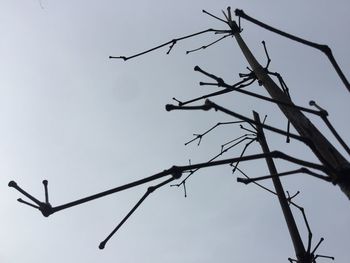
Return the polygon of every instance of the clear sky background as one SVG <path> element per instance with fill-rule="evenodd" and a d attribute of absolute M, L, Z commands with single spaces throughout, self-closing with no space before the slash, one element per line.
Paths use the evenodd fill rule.
<path fill-rule="evenodd" d="M 0 261 L 5 263 L 112 262 L 287 262 L 287 257 L 294 257 L 293 247 L 278 202 L 274 196 L 252 185 L 247 186 L 237 183 L 230 167 L 210 168 L 194 174 L 187 184 L 188 197 L 184 198 L 183 189 L 166 186 L 152 194 L 102 250 L 97 247 L 147 189 L 146 185 L 62 211 L 45 219 L 39 212 L 16 201 L 20 194 L 6 185 L 12 179 L 40 200 L 44 200 L 43 179 L 49 180 L 50 203 L 55 206 L 157 173 L 172 166 L 206 161 L 219 152 L 222 144 L 245 133 L 238 126 L 222 127 L 205 138 L 199 147 L 195 144 L 184 146 L 194 133 L 201 133 L 218 122 L 235 120 L 219 112 L 166 112 L 164 106 L 174 97 L 184 100 L 215 91 L 216 87 L 200 87 L 197 82 L 209 80 L 192 69 L 196 64 L 231 83 L 238 82 L 238 72 L 246 72 L 247 64 L 234 40 L 229 38 L 206 50 L 186 55 L 184 51 L 205 45 L 216 38 L 211 34 L 178 43 L 169 56 L 166 48 L 130 61 L 108 60 L 109 55 L 130 55 L 174 38 L 209 28 L 226 29 L 225 25 L 200 12 L 205 9 L 221 17 L 221 10 L 229 6 L 243 9 L 248 14 L 279 28 L 316 42 L 328 44 L 349 80 L 350 6 L 348 1 L 167 1 L 107 1 L 0 0 L 0 175 L 0 206 L 2 211 L 0 219 Z M 289 41 L 242 20 L 243 37 L 262 64 L 267 61 L 260 41 L 265 40 L 272 60 L 270 69 L 282 74 L 296 103 L 305 107 L 312 98 L 328 111 L 332 122 L 344 139 L 349 142 L 349 95 L 325 56 L 318 51 Z M 313 245 L 322 237 L 326 239 L 317 252 L 335 257 L 337 262 L 349 262 L 350 216 L 349 201 L 338 187 L 304 175 L 295 175 L 281 180 L 290 193 L 302 192 L 294 201 L 305 208 L 314 236 Z M 268 124 L 285 129 L 288 122 L 275 106 L 236 93 L 212 100 L 239 113 L 252 116 L 252 109 L 267 117 Z M 295 141 L 287 145 L 283 136 L 266 133 L 270 147 L 310 161 L 317 161 L 305 146 Z M 240 166 L 249 176 L 267 175 L 265 161 L 255 161 Z M 305 242 L 307 235 L 300 213 L 294 212 Z M 281 172 L 298 167 L 279 160 L 276 165 Z M 335 140 L 318 119 L 310 116 L 330 140 Z M 232 150 L 223 157 L 239 156 L 243 145 Z M 262 87 L 255 84 L 248 89 L 266 95 Z M 260 153 L 259 145 L 253 145 L 246 154 Z"/>

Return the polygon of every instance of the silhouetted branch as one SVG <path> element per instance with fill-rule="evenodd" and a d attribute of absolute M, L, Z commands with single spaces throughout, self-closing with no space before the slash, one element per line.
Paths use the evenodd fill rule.
<path fill-rule="evenodd" d="M 283 176 L 301 173 L 308 174 L 319 179 L 320 179 L 324 180 L 328 182 L 332 182 L 332 179 L 328 177 L 315 173 L 306 168 L 302 167 L 302 168 L 286 172 L 275 174 L 277 175 L 270 175 L 262 176 L 254 178 L 247 179 L 245 178 L 237 178 L 237 182 L 240 182 L 245 184 L 249 184 L 249 183 L 258 181 L 263 180 L 270 179 L 275 176 L 281 177 Z"/>
<path fill-rule="evenodd" d="M 237 141 L 238 140 L 242 139 L 242 138 L 250 136 L 254 136 L 254 134 L 246 134 L 242 135 L 236 138 L 225 143 L 221 145 L 221 152 L 223 152 L 225 146 L 232 143 Z"/>
<path fill-rule="evenodd" d="M 208 83 L 200 82 L 200 85 L 214 85 L 220 87 L 224 87 L 230 91 L 225 92 L 225 90 L 218 92 L 222 92 L 221 94 L 227 93 L 232 91 L 236 91 L 240 93 L 244 94 L 261 99 L 267 101 L 277 104 L 286 106 L 298 109 L 318 116 L 322 116 L 324 112 L 310 109 L 304 107 L 281 101 L 257 94 L 243 89 L 239 89 L 242 87 L 236 87 L 237 83 L 233 85 L 230 85 L 224 82 L 222 78 L 220 78 L 203 70 L 198 66 L 196 66 L 194 71 L 198 71 L 211 78 L 218 82 L 216 83 Z M 251 76 L 246 80 L 256 79 L 255 75 L 254 75 L 250 74 L 241 74 L 241 76 Z M 240 83 L 244 81 L 243 79 L 242 81 L 238 83 Z M 184 105 L 183 103 L 179 106 Z M 211 96 L 206 96 L 209 97 L 213 97 Z M 249 83 L 249 85 L 251 84 L 253 83 Z M 195 101 L 190 101 L 193 102 Z"/>
<path fill-rule="evenodd" d="M 48 203 L 49 203 L 48 188 L 48 181 L 47 180 L 43 180 L 44 189 L 45 195 L 45 202 Z"/>
<path fill-rule="evenodd" d="M 312 238 L 313 236 L 309 223 L 306 216 L 305 209 L 290 200 L 300 193 L 299 192 L 299 191 L 294 195 L 291 198 L 287 190 L 288 198 L 288 202 L 299 210 L 302 214 L 303 219 L 305 224 L 308 231 L 308 245 L 307 249 L 306 254 L 304 257 L 309 259 L 308 263 L 309 262 L 315 262 L 315 261 L 318 257 L 322 257 L 332 259 L 334 260 L 334 257 L 329 256 L 317 255 L 314 254 L 318 248 L 320 244 L 324 241 L 324 238 L 321 238 L 319 242 L 316 244 L 315 248 L 311 251 Z M 293 259 L 291 262 L 300 262 L 298 261 Z"/>
<path fill-rule="evenodd" d="M 263 41 L 262 41 L 264 48 L 268 61 L 266 66 L 265 69 L 269 75 L 271 75 L 276 76 L 279 81 L 281 89 L 287 96 L 291 101 L 289 90 L 281 75 L 279 73 L 275 72 L 270 72 L 268 69 L 269 63 L 270 65 L 271 60 L 268 54 L 265 42 Z M 287 119 L 287 131 L 286 142 L 289 143 L 290 141 L 289 132 L 290 134 L 290 121 L 291 120 Z"/>
<path fill-rule="evenodd" d="M 21 203 L 25 204 L 32 207 L 36 209 L 39 209 L 40 211 L 40 207 L 32 204 L 33 203 L 30 203 L 20 198 L 18 198 L 17 201 Z"/>
<path fill-rule="evenodd" d="M 216 161 L 209 163 L 204 163 L 196 164 L 188 166 L 177 166 L 177 168 L 181 171 L 192 169 L 201 168 L 220 165 L 234 163 L 238 161 L 242 162 L 245 161 L 255 160 L 268 157 L 281 159 L 297 164 L 307 167 L 322 171 L 323 172 L 328 173 L 328 168 L 327 168 L 322 165 L 302 160 L 291 156 L 279 151 L 271 151 L 270 153 L 262 154 L 255 154 L 241 157 L 232 158 L 221 160 Z"/>
<path fill-rule="evenodd" d="M 328 112 L 318 105 L 315 101 L 311 100 L 309 103 L 310 106 L 313 106 L 320 110 L 323 114 L 321 116 L 322 120 L 324 121 L 326 125 L 330 130 L 337 140 L 339 142 L 349 155 L 350 155 L 350 149 L 348 146 L 335 129 L 328 119 Z"/>
<path fill-rule="evenodd" d="M 14 181 L 10 181 L 8 184 L 9 187 L 13 187 L 14 188 L 21 193 L 31 200 L 36 204 L 40 206 L 41 202 L 37 199 L 28 193 L 18 186 L 18 184 Z M 17 200 L 20 202 L 22 201 Z"/>
<path fill-rule="evenodd" d="M 223 150 L 223 146 L 221 146 L 221 151 L 216 155 L 210 159 L 207 163 L 211 163 L 212 162 L 234 147 L 246 140 L 248 139 L 252 140 L 252 138 L 249 138 L 248 135 L 243 135 L 231 141 L 231 142 L 235 141 L 239 139 L 242 139 L 231 146 L 224 149 Z M 197 168 L 193 170 L 188 171 L 190 172 L 189 173 L 180 183 L 172 185 L 170 186 L 176 186 L 178 187 L 185 183 L 192 175 L 200 169 L 201 168 Z"/>
<path fill-rule="evenodd" d="M 244 136 L 244 137 L 234 144 L 226 148 L 221 147 L 223 148 L 221 148 L 221 153 L 227 152 L 229 150 L 241 143 L 247 140 L 249 140 L 249 141 L 248 145 L 249 144 L 255 140 L 256 140 L 256 137 L 250 138 L 252 137 L 246 136 Z M 242 157 L 242 154 L 239 156 Z"/>
<path fill-rule="evenodd" d="M 208 99 L 207 99 L 203 105 L 197 106 L 179 106 L 168 104 L 166 105 L 166 109 L 167 111 L 176 110 L 204 110 L 206 111 L 212 109 L 223 112 L 239 119 L 253 124 L 257 124 L 255 121 L 249 118 L 231 111 L 227 109 L 216 104 Z M 289 133 L 274 127 L 266 125 L 267 124 L 261 124 L 263 128 L 274 132 L 279 134 L 286 135 Z M 295 134 L 289 134 L 290 137 L 296 139 L 305 143 L 309 146 L 310 142 L 308 139 Z"/>
<path fill-rule="evenodd" d="M 323 45 L 306 40 L 280 30 L 270 26 L 247 15 L 243 10 L 237 9 L 235 11 L 236 16 L 238 16 L 247 20 L 255 24 L 268 30 L 283 36 L 292 40 L 300 43 L 317 49 L 321 51 L 327 56 L 346 88 L 350 91 L 350 85 L 338 64 L 334 57 L 332 53 L 332 51 L 327 45 Z"/>
<path fill-rule="evenodd" d="M 211 78 L 217 81 L 217 83 L 205 83 L 201 82 L 200 85 L 215 85 L 219 87 L 224 87 L 227 89 L 218 92 L 209 94 L 190 101 L 188 103 L 196 101 L 205 98 L 213 97 L 214 96 L 219 95 L 233 91 L 235 91 L 267 101 L 274 103 L 291 107 L 319 116 L 324 122 L 338 141 L 347 152 L 350 156 L 350 149 L 334 128 L 328 119 L 328 112 L 316 104 L 315 101 L 310 101 L 310 106 L 314 106 L 319 110 L 317 111 L 303 107 L 288 103 L 280 101 L 241 89 L 240 90 L 241 86 L 235 87 L 238 83 L 232 86 L 228 85 L 223 79 L 204 71 L 200 67 L 196 66 L 194 71 L 198 71 Z M 290 97 L 289 93 L 288 88 L 280 74 L 276 72 L 267 72 L 277 77 L 279 81 L 283 91 Z M 287 142 L 289 142 L 290 134 L 289 130 L 290 126 L 290 122 L 288 121 L 286 134 L 287 138 Z M 187 103 L 183 103 L 179 106 L 187 104 Z M 248 83 L 247 86 L 253 83 Z M 249 81 L 249 78 L 245 79 Z M 246 80 L 242 80 L 240 83 Z"/>
<path fill-rule="evenodd" d="M 267 63 L 265 67 L 265 69 L 269 69 L 268 68 L 271 62 L 271 60 L 268 53 L 266 46 L 265 41 L 262 41 L 262 42 L 264 48 L 265 54 L 267 58 Z"/>
<path fill-rule="evenodd" d="M 335 258 L 331 256 L 320 255 L 316 255 L 314 258 L 314 260 L 315 260 L 320 257 L 322 258 L 326 258 L 334 260 Z"/>
<path fill-rule="evenodd" d="M 14 188 L 21 193 L 26 196 L 39 206 L 39 209 L 45 217 L 47 217 L 56 212 L 78 205 L 118 192 L 143 184 L 162 178 L 166 176 L 172 176 L 172 178 L 177 179 L 181 178 L 181 177 L 184 172 L 198 169 L 208 167 L 229 164 L 234 163 L 240 161 L 240 162 L 254 160 L 264 158 L 268 156 L 272 158 L 278 158 L 307 167 L 319 170 L 327 173 L 328 169 L 321 165 L 301 160 L 288 155 L 278 151 L 274 151 L 267 154 L 258 154 L 226 159 L 202 163 L 188 165 L 186 166 L 173 166 L 168 169 L 148 177 L 105 191 L 83 198 L 59 206 L 53 207 L 48 203 L 41 202 L 29 194 L 18 186 L 16 182 L 12 181 L 9 182 L 9 186 Z"/>
<path fill-rule="evenodd" d="M 215 44 L 228 37 L 228 36 L 232 36 L 232 34 L 229 34 L 225 35 L 218 39 L 214 41 L 209 44 L 205 45 L 195 49 L 186 51 L 186 55 L 187 54 L 198 51 L 203 49 L 203 50 Z"/>
<path fill-rule="evenodd" d="M 278 176 L 274 176 L 271 178 L 278 198 L 279 203 L 285 219 L 289 232 L 293 245 L 295 253 L 298 259 L 299 260 L 303 258 L 305 253 L 306 252 L 297 226 L 285 195 L 283 187 L 279 177 Z M 270 151 L 269 147 L 267 143 L 262 125 L 259 114 L 253 110 L 254 121 L 255 119 L 257 130 L 257 135 L 258 141 L 262 149 L 263 153 L 269 153 Z M 273 158 L 268 156 L 265 158 L 270 174 L 274 175 L 278 174 L 278 172 L 274 162 Z"/>
<path fill-rule="evenodd" d="M 243 125 L 240 125 L 240 128 L 251 133 L 255 135 L 257 134 L 256 131 L 254 131 L 244 127 Z"/>
<path fill-rule="evenodd" d="M 255 138 L 251 138 L 251 140 L 246 144 L 241 153 L 240 157 L 243 157 L 246 150 L 253 142 L 257 140 L 257 139 L 256 135 Z M 239 160 L 238 162 L 236 162 L 232 171 L 232 174 L 234 174 L 240 162 Z M 231 165 L 233 165 L 232 163 Z"/>
<path fill-rule="evenodd" d="M 220 21 L 226 24 L 228 24 L 228 22 L 214 15 L 203 9 L 202 12 Z"/>
<path fill-rule="evenodd" d="M 219 122 L 215 125 L 203 133 L 201 134 L 194 134 L 192 135 L 196 137 L 184 144 L 187 145 L 197 140 L 199 140 L 198 142 L 198 146 L 199 146 L 203 137 L 216 128 L 223 125 L 233 124 L 245 122 L 243 121 L 235 121 L 231 122 Z"/>
<path fill-rule="evenodd" d="M 177 42 L 185 39 L 200 35 L 205 33 L 212 32 L 219 33 L 217 32 L 224 33 L 230 33 L 230 31 L 228 30 L 218 30 L 210 28 L 210 29 L 205 30 L 178 38 L 173 39 L 167 42 L 150 49 L 147 50 L 128 57 L 124 56 L 109 56 L 110 59 L 123 59 L 124 61 L 143 55 L 149 53 L 153 51 L 169 45 L 169 49 L 167 52 L 168 55 Z"/>
<path fill-rule="evenodd" d="M 202 96 L 199 97 L 182 103 L 182 105 L 185 105 L 199 100 L 208 98 L 220 95 L 229 93 L 233 91 L 239 91 L 244 87 L 250 86 L 252 84 L 256 81 L 256 78 L 246 78 L 241 81 L 233 85 L 228 88 Z M 212 83 L 200 82 L 199 85 L 202 86 L 207 85 L 207 86 L 211 85 L 212 86 L 216 86 L 221 87 L 216 83 Z"/>
<path fill-rule="evenodd" d="M 159 188 L 165 185 L 174 180 L 174 178 L 170 178 L 154 186 L 149 187 L 146 192 L 141 198 L 129 212 L 117 226 L 107 237 L 107 238 L 100 243 L 99 247 L 100 249 L 104 249 L 105 246 L 108 241 L 118 230 L 127 220 L 136 210 L 143 202 L 149 195 Z"/>
<path fill-rule="evenodd" d="M 229 86 L 229 88 L 215 92 L 211 93 L 183 102 L 180 101 L 175 98 L 172 98 L 176 101 L 177 101 L 179 106 L 183 106 L 194 102 L 199 100 L 224 94 L 237 90 L 250 85 L 256 80 L 255 76 L 252 74 L 246 74 L 247 77 L 240 81 L 234 84 Z M 224 84 L 228 86 L 222 79 L 215 76 L 215 80 L 219 83 L 208 83 L 202 82 L 198 83 L 202 86 L 203 85 L 212 85 L 221 87 L 220 84 Z M 202 70 L 201 70 L 199 66 L 197 66 L 193 69 L 196 71 L 199 71 L 204 74 L 208 76 L 213 77 L 214 75 L 207 73 Z"/>
<path fill-rule="evenodd" d="M 276 195 L 278 195 L 275 192 L 264 186 L 256 182 L 251 182 L 264 190 L 268 191 L 268 192 L 273 194 Z M 248 179 L 250 178 L 247 174 L 243 172 L 240 168 L 236 167 L 237 172 L 238 171 Z"/>

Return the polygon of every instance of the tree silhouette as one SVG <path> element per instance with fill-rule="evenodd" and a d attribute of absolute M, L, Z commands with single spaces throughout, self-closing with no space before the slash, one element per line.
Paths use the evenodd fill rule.
<path fill-rule="evenodd" d="M 204 13 L 224 23 L 229 29 L 208 29 L 182 37 L 173 39 L 150 49 L 130 56 L 109 56 L 113 59 L 130 60 L 164 47 L 168 47 L 166 54 L 170 53 L 178 42 L 203 34 L 212 33 L 219 35 L 218 39 L 210 43 L 186 52 L 188 54 L 206 49 L 227 38 L 234 37 L 247 60 L 250 66 L 247 72 L 239 74 L 241 80 L 234 84 L 229 84 L 219 76 L 208 72 L 197 66 L 193 69 L 208 78 L 212 82 L 199 82 L 203 86 L 212 86 L 220 88 L 220 90 L 185 101 L 173 98 L 176 104 L 169 104 L 165 107 L 167 111 L 182 110 L 192 110 L 207 111 L 213 109 L 233 117 L 234 121 L 218 123 L 202 133 L 193 134 L 194 138 L 186 142 L 185 145 L 195 142 L 200 145 L 204 137 L 213 132 L 220 126 L 239 125 L 246 133 L 221 145 L 221 151 L 206 162 L 179 166 L 175 165 L 151 176 L 58 206 L 52 206 L 49 201 L 48 186 L 47 180 L 43 181 L 45 196 L 45 201 L 40 201 L 23 189 L 14 181 L 9 181 L 9 186 L 14 188 L 33 202 L 31 203 L 20 198 L 18 201 L 39 210 L 46 217 L 60 211 L 118 192 L 161 179 L 164 181 L 148 187 L 145 193 L 107 237 L 100 243 L 99 248 L 103 249 L 110 239 L 144 201 L 154 191 L 177 180 L 181 181 L 170 186 L 183 187 L 186 196 L 186 182 L 196 171 L 207 167 L 223 165 L 231 165 L 233 173 L 238 172 L 245 177 L 238 177 L 237 181 L 246 184 L 252 183 L 278 197 L 290 234 L 294 248 L 296 259 L 288 258 L 289 262 L 313 262 L 320 257 L 334 259 L 330 256 L 315 254 L 323 238 L 313 247 L 312 242 L 312 233 L 303 207 L 297 204 L 293 200 L 300 192 L 290 196 L 289 192 L 285 192 L 279 178 L 283 176 L 298 174 L 305 174 L 339 186 L 346 196 L 350 199 L 350 164 L 303 113 L 313 114 L 320 117 L 343 148 L 350 156 L 350 149 L 329 121 L 327 112 L 314 101 L 310 101 L 311 108 L 295 105 L 292 101 L 288 87 L 279 73 L 270 71 L 269 66 L 271 61 L 264 40 L 262 43 L 267 59 L 266 67 L 262 67 L 255 58 L 241 37 L 241 18 L 245 19 L 273 32 L 305 45 L 318 49 L 325 53 L 346 88 L 350 91 L 350 86 L 345 76 L 333 56 L 330 47 L 308 41 L 284 32 L 267 25 L 247 15 L 241 9 L 235 12 L 239 20 L 238 25 L 232 18 L 231 9 L 227 8 L 227 12 L 223 12 L 224 19 L 203 10 Z M 287 131 L 283 130 L 265 123 L 265 119 L 261 122 L 259 114 L 255 111 L 252 118 L 240 114 L 217 104 L 209 99 L 232 92 L 237 92 L 276 104 L 287 118 Z M 264 134 L 264 130 L 268 130 L 278 135 L 285 136 L 287 144 L 293 139 L 301 142 L 313 152 L 321 163 L 316 163 L 301 159 L 280 151 L 270 151 L 267 141 Z M 239 168 L 239 163 L 265 158 L 269 169 L 269 175 L 252 178 L 245 174 L 243 170 Z M 294 207 L 301 213 L 308 232 L 307 246 L 304 245 L 290 207 Z M 274 159 L 282 159 L 301 167 L 288 171 L 278 172 L 274 163 Z M 245 144 L 240 156 L 231 158 L 219 159 L 222 155 L 238 145 Z M 245 89 L 254 83 L 264 87 L 271 97 L 262 96 Z M 263 152 L 246 156 L 246 150 L 253 142 L 259 142 Z M 258 181 L 272 179 L 275 190 L 269 189 L 259 184 Z M 290 132 L 290 123 L 294 127 L 298 134 Z M 279 86 L 272 78 L 277 78 Z"/>

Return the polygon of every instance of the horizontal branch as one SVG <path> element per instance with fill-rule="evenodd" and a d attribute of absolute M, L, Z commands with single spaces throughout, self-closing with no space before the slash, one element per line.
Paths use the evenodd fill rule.
<path fill-rule="evenodd" d="M 239 114 L 231 111 L 223 107 L 222 107 L 207 99 L 203 105 L 197 106 L 179 106 L 168 104 L 166 105 L 166 109 L 167 111 L 176 110 L 203 110 L 207 111 L 211 109 L 219 110 L 220 111 L 237 118 L 255 125 L 260 125 L 264 128 L 273 132 L 287 136 L 303 142 L 308 145 L 311 143 L 308 139 L 295 134 L 292 134 L 277 128 L 264 124 L 259 124 L 254 121 L 254 120 Z"/>
<path fill-rule="evenodd" d="M 301 160 L 290 156 L 278 151 L 274 151 L 266 154 L 258 154 L 226 159 L 202 163 L 186 165 L 187 166 L 173 166 L 168 169 L 145 178 L 102 192 L 71 202 L 64 204 L 59 206 L 53 207 L 48 203 L 41 202 L 29 194 L 17 185 L 17 183 L 11 180 L 8 185 L 14 188 L 21 193 L 26 196 L 38 205 L 40 210 L 44 216 L 48 217 L 50 215 L 56 212 L 78 205 L 121 191 L 135 187 L 139 185 L 147 183 L 168 176 L 172 176 L 173 179 L 177 179 L 181 178 L 182 174 L 187 171 L 209 167 L 229 164 L 237 162 L 241 162 L 254 160 L 269 157 L 274 158 L 278 158 L 307 167 L 315 169 L 320 170 L 326 173 L 329 172 L 327 168 L 321 165 Z"/>
<path fill-rule="evenodd" d="M 325 176 L 315 173 L 304 167 L 302 167 L 302 168 L 294 170 L 276 174 L 274 175 L 270 175 L 262 176 L 254 178 L 241 178 L 239 177 L 237 178 L 237 182 L 241 182 L 242 183 L 247 184 L 258 181 L 269 179 L 276 177 L 280 177 L 295 174 L 301 173 L 308 174 L 319 179 L 326 180 L 324 181 L 330 182 L 333 180 L 332 179 L 326 176 Z"/>

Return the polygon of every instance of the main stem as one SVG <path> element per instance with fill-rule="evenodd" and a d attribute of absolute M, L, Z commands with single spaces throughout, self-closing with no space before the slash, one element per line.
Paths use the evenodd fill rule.
<path fill-rule="evenodd" d="M 332 170 L 331 177 L 334 183 L 339 185 L 341 189 L 350 200 L 350 164 L 337 150 L 310 121 L 299 109 L 293 107 L 289 107 L 279 104 L 280 109 L 302 137 L 304 137 L 312 142 L 311 149 L 324 166 L 325 166 Z M 282 91 L 267 73 L 267 70 L 262 67 L 255 58 L 242 38 L 238 30 L 235 29 L 238 27 L 235 21 L 231 21 L 230 25 L 234 33 L 235 38 L 245 57 L 255 74 L 272 98 L 287 104 L 294 104 L 288 96 L 282 92 Z"/>
<path fill-rule="evenodd" d="M 293 215 L 291 211 L 280 180 L 277 175 L 278 173 L 274 163 L 273 159 L 269 157 L 265 157 L 270 174 L 273 176 L 272 179 L 275 190 L 285 219 L 287 224 L 294 248 L 296 256 L 300 262 L 304 262 L 304 260 L 306 253 L 304 246 L 294 219 Z M 253 112 L 254 116 L 254 120 L 258 123 L 257 128 L 257 132 L 258 140 L 260 144 L 262 149 L 265 154 L 270 152 L 265 136 L 262 129 L 260 120 L 258 113 Z"/>

